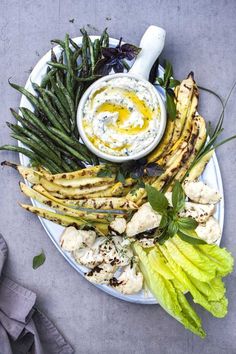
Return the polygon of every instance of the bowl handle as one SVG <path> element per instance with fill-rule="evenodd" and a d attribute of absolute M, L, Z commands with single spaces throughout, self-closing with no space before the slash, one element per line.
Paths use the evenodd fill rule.
<path fill-rule="evenodd" d="M 165 30 L 159 27 L 153 25 L 148 27 L 143 36 L 140 42 L 141 51 L 138 55 L 134 63 L 129 72 L 129 73 L 140 76 L 144 79 L 148 80 L 150 71 L 154 63 L 159 56 L 163 49 L 165 41 L 165 36 L 166 34 Z"/>

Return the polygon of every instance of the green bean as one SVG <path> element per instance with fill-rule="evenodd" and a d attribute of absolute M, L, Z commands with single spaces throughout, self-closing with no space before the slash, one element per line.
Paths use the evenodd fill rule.
<path fill-rule="evenodd" d="M 24 118 L 30 121 L 34 121 L 32 122 L 38 127 L 54 141 L 60 146 L 72 154 L 73 156 L 86 162 L 86 158 L 79 153 L 79 152 L 74 149 L 70 147 L 62 141 L 61 140 L 61 139 L 54 135 L 51 130 L 51 127 L 45 127 L 43 123 L 36 117 L 34 113 L 27 109 L 22 107 L 21 110 L 21 111 L 24 116 Z"/>
<path fill-rule="evenodd" d="M 75 81 L 82 82 L 87 82 L 95 80 L 102 77 L 100 76 L 102 75 L 92 75 L 89 77 L 78 77 L 74 78 L 77 80 Z"/>
<path fill-rule="evenodd" d="M 80 65 L 76 67 L 78 57 L 81 55 L 82 51 L 81 47 L 80 49 L 79 49 L 75 51 L 74 52 L 72 57 L 72 61 L 75 66 L 74 70 L 78 71 L 82 68 L 82 64 L 80 64 Z"/>
<path fill-rule="evenodd" d="M 89 36 L 88 37 L 88 43 L 90 55 L 91 65 L 92 74 L 93 74 L 95 66 L 95 62 L 94 49 L 93 44 Z"/>
<path fill-rule="evenodd" d="M 51 50 L 51 61 L 55 63 L 57 63 L 57 58 L 53 50 L 53 47 Z"/>
<path fill-rule="evenodd" d="M 36 107 L 38 107 L 39 106 L 37 98 L 23 87 L 13 83 L 12 84 L 9 80 L 9 83 L 11 86 L 12 87 L 21 93 L 28 98 L 29 101 Z"/>
<path fill-rule="evenodd" d="M 61 165 L 62 168 L 67 172 L 72 172 L 73 170 L 71 167 L 66 161 L 62 160 Z"/>
<path fill-rule="evenodd" d="M 74 48 L 75 50 L 79 50 L 80 48 L 73 39 L 69 38 L 69 41 Z"/>
<path fill-rule="evenodd" d="M 23 115 L 24 119 L 28 122 L 32 124 L 37 128 L 41 129 L 43 133 L 47 134 L 49 137 L 50 138 L 53 140 L 54 136 L 49 132 L 47 127 L 42 122 L 33 112 L 26 108 L 22 107 L 21 106 L 20 110 Z"/>
<path fill-rule="evenodd" d="M 26 130 L 32 134 L 35 135 L 41 139 L 48 147 L 50 149 L 60 158 L 60 153 L 57 148 L 47 137 L 42 134 L 42 130 L 39 128 L 35 129 L 35 126 L 30 123 L 24 119 L 16 112 L 12 109 L 10 109 L 12 113 L 16 120 L 20 122 L 23 127 Z"/>
<path fill-rule="evenodd" d="M 74 130 L 76 123 L 75 121 L 76 115 L 74 104 L 74 103 L 67 89 L 62 83 L 58 83 L 58 85 L 65 97 L 67 101 L 69 107 L 70 109 L 72 122 L 71 125 L 72 132 Z"/>
<path fill-rule="evenodd" d="M 83 33 L 82 46 L 82 63 L 83 67 L 82 69 L 83 75 L 87 75 L 89 71 L 89 65 L 87 56 L 88 40 L 88 36 L 86 31 L 85 30 L 81 30 L 82 35 Z"/>
<path fill-rule="evenodd" d="M 67 113 L 62 105 L 60 101 L 55 94 L 54 95 L 51 91 L 43 89 L 39 86 L 37 84 L 33 84 L 34 88 L 41 94 L 46 104 L 47 104 L 51 111 L 54 115 L 59 121 L 59 123 L 64 127 L 62 128 L 68 132 L 70 132 L 70 121 L 69 121 Z M 50 99 L 52 100 L 59 112 L 59 115 L 52 105 L 50 101 Z"/>
<path fill-rule="evenodd" d="M 65 39 L 65 52 L 67 64 L 68 70 L 71 76 L 72 75 L 73 75 L 71 64 L 71 58 L 69 44 L 69 36 L 70 35 L 66 34 Z"/>
<path fill-rule="evenodd" d="M 69 36 L 70 35 L 66 34 L 65 39 L 65 49 L 66 61 L 68 70 L 66 74 L 66 85 L 67 89 L 70 94 L 71 97 L 74 97 L 74 92 L 73 88 L 74 84 L 72 65 L 72 61 L 73 55 L 71 55 L 71 53 L 73 54 L 69 47 L 70 42 L 69 41 Z"/>
<path fill-rule="evenodd" d="M 100 59 L 101 49 L 100 41 L 99 39 L 95 39 L 93 43 L 94 51 L 95 62 L 96 62 Z"/>
<path fill-rule="evenodd" d="M 75 137 L 74 139 L 63 133 L 59 130 L 55 129 L 57 128 L 50 127 L 50 131 L 56 135 L 59 138 L 70 146 L 76 149 L 80 149 L 83 154 L 84 154 L 87 159 L 88 162 L 91 162 L 90 155 L 90 153 L 84 144 L 81 144 Z"/>
<path fill-rule="evenodd" d="M 71 116 L 71 111 L 67 100 L 64 95 L 64 94 L 54 79 L 53 77 L 51 80 L 51 83 L 55 94 L 58 98 L 66 111 L 68 114 L 70 118 Z"/>
<path fill-rule="evenodd" d="M 84 86 L 82 82 L 81 83 L 78 88 L 76 93 L 75 104 L 76 109 L 77 109 L 79 102 L 80 99 L 83 93 L 83 90 Z"/>
<path fill-rule="evenodd" d="M 33 133 L 27 129 L 22 127 L 21 126 L 12 124 L 7 122 L 8 127 L 14 132 L 17 134 L 23 135 L 30 139 L 34 142 L 45 152 L 45 156 L 47 156 L 54 161 L 59 165 L 61 165 L 61 159 L 60 154 L 58 157 L 58 155 L 55 151 L 55 150 L 48 146 L 46 142 L 44 140 L 40 139 Z"/>
<path fill-rule="evenodd" d="M 50 151 L 43 146 L 43 144 L 39 144 L 39 142 L 32 141 L 31 139 L 23 136 L 19 134 L 13 133 L 10 135 L 15 139 L 20 141 L 43 158 L 47 160 L 49 160 L 53 167 L 53 165 L 57 166 L 61 164 L 61 161 L 56 161 L 55 159 L 55 155 L 50 152 L 52 151 Z"/>
<path fill-rule="evenodd" d="M 57 70 L 54 68 L 47 67 L 51 70 L 49 72 L 44 75 L 46 76 L 44 76 L 40 86 L 43 88 L 47 88 L 45 87 L 49 84 L 47 83 L 50 83 L 50 78 L 55 75 Z"/>
<path fill-rule="evenodd" d="M 107 30 L 105 30 L 105 32 L 102 46 L 105 47 L 109 47 L 109 36 L 107 32 Z"/>
<path fill-rule="evenodd" d="M 47 117 L 50 121 L 52 125 L 64 131 L 69 131 L 68 127 L 65 126 L 63 120 L 55 110 L 46 96 L 44 96 L 43 99 L 40 97 L 39 96 L 39 101 L 41 108 L 46 115 Z"/>
<path fill-rule="evenodd" d="M 86 157 L 85 157 L 80 153 L 76 150 L 70 146 L 61 141 L 60 138 L 59 138 L 54 135 L 54 139 L 57 139 L 60 143 L 62 147 L 63 145 L 68 152 L 69 152 L 75 157 L 81 160 L 86 162 L 87 161 Z M 48 129 L 51 133 L 55 133 L 55 131 L 53 127 L 48 127 Z"/>
<path fill-rule="evenodd" d="M 48 90 L 46 90 L 45 93 L 51 98 L 58 110 L 60 114 L 64 119 L 65 121 L 65 123 L 69 128 L 70 124 L 70 120 L 67 112 L 62 104 L 55 94 Z"/>
<path fill-rule="evenodd" d="M 75 171 L 79 169 L 81 169 L 81 167 L 74 161 L 69 157 L 65 155 L 64 154 L 63 158 L 66 163 L 70 166 L 73 171 Z"/>
<path fill-rule="evenodd" d="M 50 61 L 46 63 L 52 67 L 63 70 L 67 70 L 67 66 L 63 64 L 59 63 L 55 63 L 55 62 Z"/>
<path fill-rule="evenodd" d="M 103 45 L 105 37 L 105 36 L 107 33 L 107 28 L 105 28 L 100 38 L 100 43 L 101 47 L 105 45 Z"/>
<path fill-rule="evenodd" d="M 64 49 L 65 49 L 65 45 L 64 41 L 58 39 L 55 39 L 51 40 L 52 45 L 54 43 L 59 45 Z"/>
<path fill-rule="evenodd" d="M 59 173 L 64 171 L 61 168 L 52 166 L 50 162 L 46 161 L 37 154 L 34 152 L 25 148 L 17 146 L 9 145 L 7 144 L 0 147 L 0 150 L 11 151 L 20 153 L 28 157 L 32 161 L 37 163 L 38 164 L 42 164 L 53 173 Z"/>
<path fill-rule="evenodd" d="M 126 60 L 122 60 L 122 63 L 126 70 L 129 71 L 130 69 L 130 67 Z"/>

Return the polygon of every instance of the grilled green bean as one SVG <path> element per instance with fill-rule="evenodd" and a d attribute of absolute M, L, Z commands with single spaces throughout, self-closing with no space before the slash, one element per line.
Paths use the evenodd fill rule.
<path fill-rule="evenodd" d="M 34 162 L 38 164 L 42 164 L 43 165 L 53 173 L 59 173 L 63 171 L 61 168 L 57 167 L 56 168 L 51 165 L 51 163 L 45 160 L 39 156 L 39 155 L 32 151 L 22 147 L 10 145 L 7 144 L 0 147 L 0 150 L 11 151 L 21 153 L 29 158 L 30 158 L 31 162 Z"/>
<path fill-rule="evenodd" d="M 11 86 L 12 87 L 21 93 L 28 98 L 28 99 L 35 107 L 39 107 L 39 105 L 37 97 L 32 94 L 23 87 L 13 83 L 12 84 L 9 80 L 9 83 Z"/>
<path fill-rule="evenodd" d="M 51 165 L 55 164 L 54 168 L 57 164 L 57 166 L 61 164 L 61 161 L 59 161 L 59 162 L 55 160 L 55 155 L 51 153 L 52 152 L 48 149 L 45 149 L 44 145 L 41 143 L 37 143 L 29 138 L 23 136 L 19 134 L 13 133 L 12 132 L 11 137 L 20 141 L 43 158 L 47 159 L 45 160 L 50 160 Z"/>
<path fill-rule="evenodd" d="M 46 63 L 52 67 L 63 70 L 67 70 L 68 69 L 66 65 L 59 63 L 57 63 L 50 61 Z"/>
<path fill-rule="evenodd" d="M 94 49 L 93 44 L 89 36 L 88 37 L 88 45 L 90 54 L 91 66 L 92 74 L 93 74 L 95 66 L 95 60 Z"/>

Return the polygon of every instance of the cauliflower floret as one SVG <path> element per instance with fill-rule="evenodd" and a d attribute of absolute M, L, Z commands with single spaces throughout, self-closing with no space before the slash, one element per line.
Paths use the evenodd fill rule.
<path fill-rule="evenodd" d="M 78 249 L 73 252 L 73 256 L 78 263 L 83 265 L 89 268 L 93 268 L 97 266 L 102 263 L 103 263 L 104 259 L 103 255 L 100 252 L 100 246 L 106 241 L 106 237 L 98 237 L 95 242 L 91 248 L 87 247 L 87 248 Z"/>
<path fill-rule="evenodd" d="M 93 269 L 85 275 L 86 279 L 87 279 L 92 282 L 98 284 L 108 284 L 110 280 L 111 279 L 112 279 L 114 274 L 117 269 L 117 267 L 113 265 L 107 263 L 103 263 Z"/>
<path fill-rule="evenodd" d="M 125 240 L 119 236 L 115 236 L 110 239 L 105 237 L 101 237 L 97 238 L 94 244 L 89 249 L 89 247 L 81 249 L 76 249 L 73 253 L 75 260 L 79 263 L 89 268 L 93 268 L 103 263 L 119 266 L 124 266 L 130 263 L 133 253 L 130 247 L 130 243 Z"/>
<path fill-rule="evenodd" d="M 100 253 L 103 255 L 105 264 L 106 263 L 115 264 L 119 266 L 123 266 L 129 264 L 131 259 L 133 255 L 133 253 L 130 247 L 130 243 L 124 242 L 122 237 L 118 236 L 115 236 L 103 243 L 100 247 Z"/>
<path fill-rule="evenodd" d="M 139 239 L 138 242 L 143 248 L 149 248 L 154 247 L 155 243 L 155 242 L 154 238 L 141 238 L 143 239 Z"/>
<path fill-rule="evenodd" d="M 64 251 L 73 251 L 77 249 L 81 248 L 85 246 L 91 246 L 94 242 L 96 237 L 96 233 L 95 232 L 91 230 L 87 231 L 83 230 L 78 230 L 74 227 L 70 226 L 66 228 L 65 229 L 61 236 L 60 245 Z"/>
<path fill-rule="evenodd" d="M 133 252 L 130 246 L 131 244 L 131 242 L 127 239 L 123 239 L 122 237 L 116 236 L 112 238 L 116 248 L 117 254 L 116 265 L 121 266 L 125 266 L 129 264 L 133 256 Z"/>
<path fill-rule="evenodd" d="M 195 230 L 199 237 L 204 240 L 208 243 L 210 244 L 213 243 L 219 239 L 221 235 L 221 231 L 220 226 L 218 222 L 214 217 L 210 217 L 207 221 L 206 223 L 200 224 L 199 224 Z"/>
<path fill-rule="evenodd" d="M 155 211 L 154 211 L 149 203 L 144 203 L 139 209 L 133 216 L 131 220 L 127 225 L 126 229 L 126 233 L 128 237 L 131 237 L 135 235 L 154 228 L 158 227 L 160 223 L 161 217 L 162 216 Z"/>
<path fill-rule="evenodd" d="M 137 264 L 133 264 L 132 268 L 130 265 L 126 266 L 121 274 L 117 279 L 115 278 L 110 282 L 113 287 L 120 292 L 128 295 L 139 292 L 142 288 L 143 284 L 143 276 L 141 272 L 137 269 Z"/>
<path fill-rule="evenodd" d="M 110 228 L 119 234 L 123 234 L 125 232 L 126 228 L 126 220 L 122 217 L 116 217 L 110 224 Z"/>
<path fill-rule="evenodd" d="M 215 208 L 214 204 L 200 204 L 189 202 L 185 202 L 185 208 L 179 214 L 180 217 L 190 217 L 194 218 L 197 222 L 202 223 L 206 222 L 210 217 L 211 216 L 214 214 Z"/>
<path fill-rule="evenodd" d="M 182 185 L 186 194 L 188 198 L 197 203 L 208 204 L 215 204 L 219 202 L 221 198 L 220 194 L 216 191 L 201 181 L 188 181 Z"/>

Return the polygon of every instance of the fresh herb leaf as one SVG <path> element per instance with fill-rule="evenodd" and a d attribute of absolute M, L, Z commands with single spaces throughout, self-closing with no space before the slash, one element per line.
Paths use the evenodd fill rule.
<path fill-rule="evenodd" d="M 168 92 L 166 89 L 166 104 L 167 112 L 169 117 L 172 121 L 175 120 L 176 116 L 176 107 L 175 100 L 174 96 L 170 93 L 169 88 Z"/>
<path fill-rule="evenodd" d="M 174 236 L 177 233 L 178 229 L 178 225 L 173 219 L 168 225 L 167 232 L 169 238 L 170 236 L 170 238 Z"/>
<path fill-rule="evenodd" d="M 198 225 L 198 222 L 194 219 L 190 217 L 182 217 L 177 219 L 179 220 L 177 221 L 180 229 L 195 230 Z"/>
<path fill-rule="evenodd" d="M 175 95 L 173 89 L 173 88 L 177 86 L 181 83 L 180 82 L 172 77 L 173 73 L 173 69 L 171 64 L 169 63 L 171 62 L 166 61 L 165 64 L 165 70 L 164 74 L 163 79 L 159 77 L 157 78 L 156 79 L 156 83 L 162 87 L 165 91 L 166 95 L 166 105 L 168 117 L 173 121 L 176 117 L 176 108 Z"/>
<path fill-rule="evenodd" d="M 169 86 L 169 81 L 171 77 L 173 74 L 173 69 L 171 63 L 166 60 L 165 63 L 165 67 L 164 80 L 163 87 L 166 88 Z"/>
<path fill-rule="evenodd" d="M 104 168 L 99 171 L 98 170 L 97 177 L 112 177 L 113 174 L 111 169 L 107 166 L 104 167 Z"/>
<path fill-rule="evenodd" d="M 116 179 L 117 181 L 122 183 L 123 185 L 125 182 L 125 177 L 123 173 L 122 174 L 121 170 L 118 170 L 116 177 Z"/>
<path fill-rule="evenodd" d="M 147 176 L 154 177 L 160 176 L 163 172 L 163 168 L 159 165 L 157 163 L 153 162 L 154 163 L 150 163 L 145 166 L 145 171 Z"/>
<path fill-rule="evenodd" d="M 159 78 L 156 78 L 157 83 L 161 86 L 162 86 L 163 88 L 164 82 L 162 78 L 158 77 Z"/>
<path fill-rule="evenodd" d="M 96 74 L 107 75 L 113 69 L 115 73 L 119 73 L 124 71 L 125 68 L 127 68 L 127 64 L 125 61 L 125 59 L 129 61 L 133 60 L 139 53 L 142 49 L 133 45 L 128 43 L 122 44 L 122 38 L 120 38 L 119 44 L 114 48 L 108 47 L 104 48 L 103 46 L 101 50 L 102 56 L 102 57 L 96 65 L 95 70 Z"/>
<path fill-rule="evenodd" d="M 180 85 L 180 81 L 175 79 L 170 78 L 169 83 L 169 88 L 174 88 L 179 85 Z"/>
<path fill-rule="evenodd" d="M 147 159 L 145 158 L 141 158 L 143 159 L 135 160 L 131 160 L 124 163 L 120 164 L 118 169 L 119 173 L 123 175 L 124 177 L 125 178 L 130 177 L 134 179 L 139 179 L 146 175 L 147 176 L 156 177 L 160 175 L 163 171 L 162 167 L 161 167 L 156 163 L 147 163 Z"/>
<path fill-rule="evenodd" d="M 143 188 L 145 188 L 145 184 L 143 180 L 141 178 L 137 180 L 137 182 L 131 191 L 130 190 L 131 195 L 135 195 L 138 189 Z"/>
<path fill-rule="evenodd" d="M 147 191 L 148 201 L 153 209 L 154 210 L 161 214 L 165 214 L 169 205 L 168 202 L 168 201 L 164 194 L 159 191 L 155 188 L 149 185 L 145 185 L 146 193 Z"/>
<path fill-rule="evenodd" d="M 173 188 L 172 195 L 172 201 L 173 207 L 175 212 L 179 212 L 180 211 L 184 208 L 185 204 L 185 194 L 183 189 L 179 181 L 176 181 Z"/>
<path fill-rule="evenodd" d="M 167 215 L 162 215 L 162 216 L 159 227 L 162 229 L 166 227 L 168 224 L 169 219 Z"/>
<path fill-rule="evenodd" d="M 39 255 L 38 255 L 33 258 L 33 260 L 32 265 L 33 269 L 37 269 L 38 268 L 45 262 L 46 258 L 46 257 L 43 250 L 42 251 Z"/>
<path fill-rule="evenodd" d="M 207 243 L 203 240 L 197 237 L 194 237 L 190 236 L 182 231 L 178 230 L 178 236 L 184 241 L 194 245 L 199 244 L 205 244 Z"/>
<path fill-rule="evenodd" d="M 185 194 L 183 189 L 180 183 L 176 180 L 172 193 L 172 206 L 168 204 L 168 201 L 164 194 L 153 187 L 149 185 L 144 186 L 147 191 L 148 201 L 153 209 L 162 215 L 159 227 L 158 226 L 153 236 L 158 243 L 163 244 L 168 239 L 178 234 L 184 241 L 194 244 L 202 244 L 206 242 L 201 240 L 200 240 L 195 230 L 198 224 L 196 220 L 190 217 L 179 217 L 178 213 L 184 208 L 185 202 Z"/>

